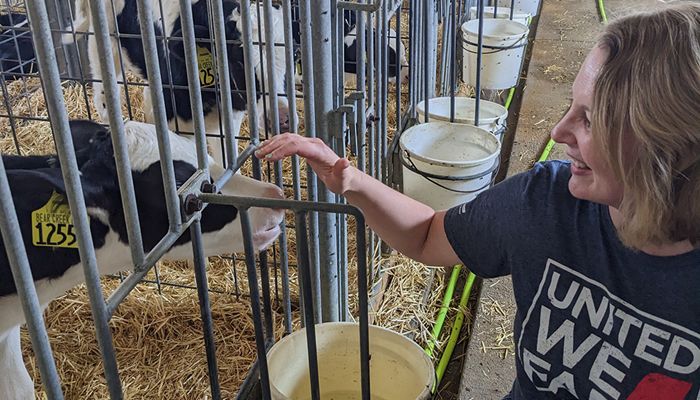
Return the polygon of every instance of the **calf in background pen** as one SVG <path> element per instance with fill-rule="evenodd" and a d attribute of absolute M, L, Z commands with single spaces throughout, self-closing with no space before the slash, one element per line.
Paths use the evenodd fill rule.
<path fill-rule="evenodd" d="M 47 204 L 54 194 L 59 194 L 65 203 L 65 189 L 57 156 L 3 156 L 21 230 L 40 303 L 44 309 L 52 300 L 85 281 L 77 248 L 34 246 L 32 212 Z M 97 261 L 101 274 L 113 274 L 129 268 L 131 260 L 110 135 L 101 125 L 88 121 L 72 121 L 71 128 Z M 125 130 L 145 251 L 150 251 L 168 231 L 168 223 L 155 127 L 149 124 L 126 122 Z M 10 269 L 4 246 L 0 240 L 0 400 L 22 400 L 34 398 L 34 385 L 25 367 L 20 346 L 20 327 L 25 321 Z M 205 255 L 209 256 L 243 251 L 242 232 L 236 208 L 211 204 L 202 211 L 201 222 Z M 269 246 L 279 234 L 284 211 L 258 208 L 252 208 L 250 213 L 256 251 Z M 176 178 L 179 187 L 196 169 L 196 151 L 192 140 L 171 133 L 170 138 Z M 225 194 L 261 197 L 283 198 L 281 190 L 273 185 L 235 174 L 220 191 Z M 183 234 L 163 259 L 192 259 L 190 235 Z M 75 242 L 73 227 L 65 225 L 55 231 L 55 235 L 69 236 L 69 241 Z M 215 178 L 224 173 L 221 166 L 211 163 L 211 174 Z"/>
<path fill-rule="evenodd" d="M 354 11 L 344 10 L 344 65 L 345 79 L 347 83 L 352 84 L 356 81 L 357 65 L 357 36 L 356 17 Z M 388 47 L 387 51 L 388 65 L 388 82 L 394 84 L 397 82 L 397 67 L 400 68 L 398 74 L 400 83 L 406 83 L 408 80 L 408 66 L 406 56 L 406 49 L 401 39 L 399 39 L 399 50 L 396 49 L 396 43 L 397 33 L 391 28 L 389 28 L 388 35 Z M 293 21 L 292 30 L 295 46 L 299 47 L 301 40 L 300 24 L 299 21 Z M 297 70 L 296 83 L 300 85 L 303 81 L 300 70 Z M 373 27 L 372 30 L 376 36 L 376 32 Z M 369 33 L 369 27 L 365 30 Z M 297 52 L 297 59 L 300 54 Z"/>
<path fill-rule="evenodd" d="M 29 25 L 26 14 L 18 13 L 8 13 L 6 14 L 0 14 L 0 73 L 6 79 L 17 79 L 26 74 L 37 72 L 36 59 Z"/>
<path fill-rule="evenodd" d="M 216 0 L 222 2 L 224 14 L 230 81 L 232 93 L 232 110 L 219 110 L 215 88 L 215 59 L 207 0 L 192 0 L 192 12 L 199 64 L 201 95 L 206 133 L 211 135 L 220 133 L 220 112 L 231 112 L 234 120 L 234 130 L 233 135 L 237 136 L 247 108 L 247 101 L 244 63 L 250 62 L 254 68 L 256 80 L 259 124 L 264 125 L 263 107 L 260 94 L 263 82 L 266 91 L 271 91 L 267 69 L 267 57 L 275 57 L 276 88 L 271 88 L 278 94 L 284 94 L 286 55 L 284 48 L 284 38 L 282 13 L 278 6 L 273 8 L 272 32 L 258 31 L 258 23 L 264 27 L 264 15 L 259 15 L 256 5 L 250 5 L 251 25 L 254 42 L 262 42 L 255 47 L 250 60 L 244 60 L 242 44 L 242 27 L 239 1 L 230 0 Z M 179 3 L 177 0 L 151 0 L 152 10 L 156 37 L 168 36 L 167 48 L 162 39 L 156 39 L 157 45 L 166 111 L 170 128 L 182 132 L 193 132 L 194 128 L 187 77 Z M 125 72 L 131 72 L 143 79 L 147 79 L 146 65 L 142 38 L 133 35 L 141 35 L 136 0 L 114 0 L 114 12 L 108 10 L 109 32 L 123 34 L 119 39 L 112 37 L 112 45 L 114 65 L 118 76 L 122 73 L 120 61 L 119 46 L 123 49 L 121 56 Z M 88 36 L 88 49 L 92 78 L 98 81 L 93 84 L 95 106 L 104 122 L 108 120 L 100 69 L 97 60 L 101 57 L 94 38 Z M 74 27 L 77 32 L 94 32 L 87 0 L 77 0 Z M 286 97 L 280 96 L 278 100 L 279 120 L 270 123 L 279 123 L 281 132 L 288 129 L 290 115 Z M 148 87 L 144 87 L 144 104 L 147 123 L 155 121 Z M 222 163 L 223 158 L 222 145 L 218 138 L 208 140 L 216 162 Z M 272 55 L 268 55 L 263 45 L 266 40 L 272 40 L 276 45 Z M 183 87 L 172 90 L 165 86 L 172 85 Z M 262 54 L 257 46 L 262 46 Z"/>

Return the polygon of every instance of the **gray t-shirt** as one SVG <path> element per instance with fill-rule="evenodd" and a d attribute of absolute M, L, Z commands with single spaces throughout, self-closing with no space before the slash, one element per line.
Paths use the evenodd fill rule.
<path fill-rule="evenodd" d="M 474 201 L 449 210 L 445 220 L 445 229 L 450 243 L 464 264 L 477 275 L 484 277 L 512 275 L 517 311 L 514 324 L 517 377 L 511 394 L 513 399 L 618 399 L 641 400 L 652 399 L 675 400 L 700 399 L 700 250 L 672 257 L 652 256 L 626 248 L 617 236 L 606 206 L 574 198 L 569 192 L 570 164 L 565 162 L 553 161 L 537 165 L 530 171 L 510 178 L 479 195 Z"/>

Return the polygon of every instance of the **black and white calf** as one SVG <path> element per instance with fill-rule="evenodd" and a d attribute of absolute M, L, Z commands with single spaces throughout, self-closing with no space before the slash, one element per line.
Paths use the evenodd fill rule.
<path fill-rule="evenodd" d="M 37 246 L 33 244 L 31 213 L 43 207 L 54 193 L 61 194 L 66 192 L 56 156 L 13 157 L 4 155 L 3 160 L 6 168 L 20 226 L 40 303 L 44 308 L 51 301 L 85 280 L 77 249 Z M 111 142 L 109 133 L 98 124 L 88 121 L 73 121 L 71 126 L 97 260 L 101 274 L 112 274 L 129 268 L 131 261 Z M 125 127 L 144 245 L 147 252 L 169 231 L 155 130 L 153 125 L 127 121 Z M 34 398 L 34 385 L 25 367 L 20 346 L 20 326 L 25 320 L 13 281 L 4 246 L 0 240 L 0 400 L 25 400 Z M 201 220 L 204 248 L 206 256 L 243 251 L 242 232 L 236 208 L 211 204 L 203 210 Z M 284 212 L 277 210 L 254 208 L 250 210 L 256 250 L 269 246 L 279 234 Z M 195 147 L 192 140 L 171 133 L 170 137 L 176 177 L 179 185 L 187 180 L 196 169 Z M 235 174 L 220 192 L 248 196 L 282 198 L 282 191 L 275 186 Z M 189 234 L 183 234 L 166 255 L 164 259 L 192 259 Z M 220 176 L 223 170 L 219 165 L 211 164 L 212 177 Z M 64 229 L 63 234 L 73 234 Z"/>
<path fill-rule="evenodd" d="M 286 54 L 284 48 L 284 38 L 282 12 L 278 7 L 273 8 L 273 32 L 260 31 L 259 37 L 258 22 L 264 27 L 264 16 L 258 14 L 257 6 L 251 5 L 251 24 L 254 40 L 262 49 L 262 57 L 258 47 L 254 48 L 252 60 L 243 60 L 242 35 L 240 4 L 235 0 L 221 0 L 224 12 L 230 82 L 232 93 L 232 110 L 219 110 L 214 89 L 213 42 L 207 0 L 192 0 L 192 12 L 198 53 L 204 58 L 199 58 L 201 93 L 204 112 L 206 134 L 216 134 L 220 132 L 219 112 L 231 112 L 234 118 L 234 135 L 238 135 L 247 107 L 247 102 L 244 64 L 250 62 L 256 74 L 257 100 L 261 101 L 260 93 L 263 80 L 266 91 L 274 90 L 277 94 L 284 93 Z M 177 0 L 151 0 L 155 34 L 167 37 L 167 56 L 164 41 L 157 39 L 158 53 L 163 84 L 184 87 L 179 89 L 163 88 L 167 117 L 171 129 L 186 132 L 194 132 L 189 91 L 187 87 L 187 78 L 179 3 Z M 132 35 L 141 35 L 136 0 L 113 0 L 115 20 L 108 9 L 110 33 L 118 32 L 123 36 L 118 39 L 112 38 L 113 59 L 117 76 L 122 74 L 119 52 L 121 46 L 124 69 L 146 80 L 147 76 L 142 38 Z M 100 55 L 94 38 L 88 38 L 88 48 L 92 78 L 98 81 L 94 83 L 94 103 L 103 121 L 108 121 L 99 65 L 96 61 Z M 74 24 L 76 31 L 94 32 L 86 0 L 78 0 Z M 280 120 L 270 122 L 280 124 L 281 130 L 286 130 L 289 122 L 289 109 L 286 97 L 280 96 L 278 100 Z M 270 88 L 267 72 L 267 60 L 272 56 L 275 60 L 276 88 Z M 154 121 L 149 91 L 146 86 L 144 90 L 144 104 L 147 123 Z M 210 140 L 211 152 L 218 163 L 223 159 L 219 140 Z M 268 39 L 283 46 L 275 46 L 274 54 L 268 55 L 263 45 Z M 264 123 L 262 103 L 258 103 L 258 122 Z"/>
<path fill-rule="evenodd" d="M 26 14 L 18 13 L 9 13 L 5 14 L 0 14 L 0 71 L 5 79 L 17 79 L 23 75 L 38 71 L 31 33 L 28 29 L 29 26 Z"/>
<path fill-rule="evenodd" d="M 350 83 L 355 81 L 357 70 L 357 28 L 355 12 L 344 10 L 344 64 L 345 80 Z M 397 80 L 397 68 L 400 83 L 405 83 L 408 79 L 408 66 L 406 56 L 406 50 L 402 40 L 399 39 L 399 49 L 396 48 L 396 42 L 397 34 L 393 29 L 389 28 L 388 35 L 388 46 L 387 53 L 389 67 L 388 76 L 388 82 L 395 84 Z M 294 21 L 292 27 L 295 44 L 298 48 L 301 41 L 301 34 L 299 21 Z M 302 77 L 300 71 L 297 71 L 296 81 L 297 85 L 303 83 Z M 299 54 L 297 51 L 297 58 Z"/>

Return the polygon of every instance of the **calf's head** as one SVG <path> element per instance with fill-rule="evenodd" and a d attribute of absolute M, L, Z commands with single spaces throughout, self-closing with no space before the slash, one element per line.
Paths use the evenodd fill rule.
<path fill-rule="evenodd" d="M 157 141 L 156 129 L 154 125 L 130 121 L 125 124 L 125 135 L 136 197 L 136 202 L 144 246 L 147 251 L 153 248 L 168 231 L 167 211 Z M 75 148 L 78 154 L 89 152 L 91 156 L 80 166 L 87 205 L 96 218 L 100 219 L 116 232 L 121 242 L 127 243 L 126 228 L 116 175 L 113 152 L 108 132 L 98 124 L 83 122 L 79 131 L 73 130 L 75 145 L 82 144 L 88 148 Z M 243 251 L 243 237 L 238 210 L 234 207 L 211 204 L 203 210 L 201 222 L 205 252 L 207 256 Z M 271 244 L 281 231 L 279 225 L 283 219 L 283 211 L 253 207 L 250 211 L 254 245 L 257 251 Z M 195 145 L 191 139 L 168 132 L 177 187 L 181 186 L 197 169 Z M 236 174 L 219 191 L 224 194 L 254 197 L 283 198 L 282 192 L 278 187 Z M 183 234 L 165 257 L 171 259 L 190 258 L 189 234 Z M 209 158 L 213 179 L 221 175 L 224 170 Z M 83 139 L 88 134 L 89 140 Z"/>

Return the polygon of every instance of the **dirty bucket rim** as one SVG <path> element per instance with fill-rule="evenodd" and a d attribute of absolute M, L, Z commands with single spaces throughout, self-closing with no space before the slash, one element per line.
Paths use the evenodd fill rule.
<path fill-rule="evenodd" d="M 482 111 L 489 111 L 499 110 L 492 113 L 491 115 L 499 114 L 496 116 L 490 116 L 485 119 L 480 112 L 479 126 L 497 122 L 497 127 L 503 126 L 508 116 L 508 110 L 503 105 L 490 101 L 484 99 L 480 99 L 480 106 Z M 428 114 L 431 119 L 433 118 L 438 120 L 434 122 L 449 122 L 449 109 L 447 116 L 443 116 L 434 112 L 434 107 L 439 105 L 444 101 L 450 101 L 451 96 L 443 96 L 429 99 L 429 103 L 430 109 Z M 472 106 L 472 112 L 477 100 L 473 97 L 461 96 L 455 96 L 455 108 L 459 107 L 459 102 L 463 102 L 467 106 Z M 457 112 L 455 112 L 455 123 L 470 124 L 474 124 L 473 111 L 469 117 L 457 118 Z M 425 113 L 425 99 L 416 104 L 416 110 L 422 117 Z"/>
<path fill-rule="evenodd" d="M 429 380 L 421 392 L 417 394 L 417 399 L 430 394 L 433 387 L 436 381 L 434 365 L 425 352 L 418 344 L 396 331 L 378 325 L 368 324 L 368 330 L 371 336 L 371 330 L 378 331 L 386 333 L 396 338 L 406 345 L 412 348 L 416 355 L 420 355 L 420 358 L 429 372 Z M 267 353 L 266 358 L 269 364 L 276 352 L 285 347 L 284 344 L 292 341 L 295 337 L 302 336 L 306 337 L 306 326 L 284 337 L 272 345 Z M 360 322 L 339 321 L 341 322 L 324 322 L 313 325 L 318 338 L 318 333 L 319 329 L 346 327 L 358 330 L 359 336 Z M 279 395 L 286 396 L 275 384 L 270 378 L 270 388 Z M 370 338 L 370 348 L 371 346 L 371 337 Z"/>
<path fill-rule="evenodd" d="M 522 32 L 510 34 L 490 34 L 484 33 L 482 37 L 497 40 L 515 40 L 529 35 L 529 28 L 528 26 L 514 20 L 499 18 L 484 18 L 484 25 L 517 25 L 517 27 L 522 29 Z M 465 22 L 461 25 L 461 29 L 464 34 L 478 37 L 478 25 L 479 19 L 475 18 Z M 476 25 L 476 29 L 470 29 L 472 25 Z"/>
<path fill-rule="evenodd" d="M 448 167 L 468 167 L 482 164 L 500 155 L 501 149 L 501 144 L 497 137 L 492 133 L 485 129 L 480 127 L 468 124 L 447 122 L 443 121 L 438 121 L 434 122 L 429 122 L 415 125 L 403 132 L 399 140 L 399 145 L 402 151 L 408 152 L 412 159 L 418 160 L 432 165 Z M 436 129 L 445 128 L 461 127 L 467 130 L 474 130 L 480 134 L 487 136 L 491 141 L 496 143 L 496 149 L 491 152 L 488 156 L 478 159 L 463 161 L 451 161 L 441 160 L 418 154 L 406 148 L 405 140 L 407 136 L 412 134 L 419 129 L 424 129 L 435 127 Z"/>
<path fill-rule="evenodd" d="M 520 19 L 526 19 L 532 16 L 531 13 L 518 8 L 513 8 L 513 20 Z M 502 6 L 504 7 L 499 6 L 496 12 L 498 16 L 507 14 L 508 18 L 502 18 L 496 17 L 499 19 L 510 19 L 510 7 Z M 484 15 L 488 18 L 493 18 L 494 6 L 486 6 L 484 9 Z M 475 15 L 478 10 L 477 5 L 470 7 L 470 16 L 473 11 Z M 505 10 L 502 13 L 501 10 Z M 477 19 L 475 18 L 469 18 L 472 19 Z"/>

